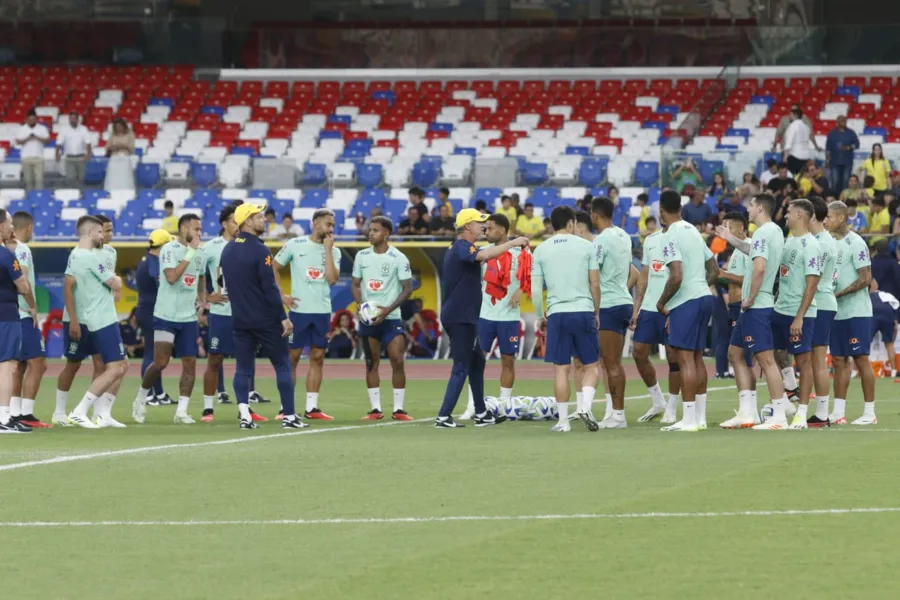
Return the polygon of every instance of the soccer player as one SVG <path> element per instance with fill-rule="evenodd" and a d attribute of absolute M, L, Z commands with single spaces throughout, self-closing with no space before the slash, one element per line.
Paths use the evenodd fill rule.
<path fill-rule="evenodd" d="M 814 214 L 813 204 L 806 199 L 792 201 L 786 218 L 792 234 L 785 242 L 780 263 L 779 293 L 775 305 L 772 319 L 774 344 L 777 349 L 784 350 L 795 358 L 800 371 L 799 388 L 799 404 L 790 429 L 807 429 L 807 413 L 810 396 L 813 386 L 813 376 L 811 355 L 814 324 L 817 312 L 815 298 L 821 273 L 819 262 L 821 252 L 818 243 L 809 231 L 809 223 Z"/>
<path fill-rule="evenodd" d="M 661 219 L 667 229 L 663 239 L 663 261 L 669 270 L 669 276 L 657 303 L 658 312 L 667 315 L 669 336 L 668 345 L 672 349 L 682 377 L 683 416 L 681 421 L 663 428 L 663 431 L 684 431 L 693 432 L 706 429 L 706 399 L 707 373 L 702 354 L 706 344 L 707 330 L 713 307 L 713 300 L 709 287 L 718 274 L 718 267 L 712 254 L 695 226 L 681 220 L 681 195 L 669 190 L 662 193 L 660 200 Z"/>
<path fill-rule="evenodd" d="M 264 214 L 265 207 L 244 202 L 234 211 L 233 220 L 239 230 L 236 238 L 227 244 L 221 255 L 222 282 L 218 288 L 231 304 L 234 333 L 234 350 L 237 366 L 233 384 L 240 415 L 239 427 L 243 430 L 255 429 L 257 425 L 251 417 L 249 406 L 250 381 L 253 374 L 257 348 L 261 348 L 264 355 L 268 357 L 274 369 L 283 412 L 282 429 L 299 429 L 308 427 L 294 411 L 294 382 L 287 338 L 291 334 L 293 325 L 285 312 L 271 253 L 260 238 L 266 232 L 267 226 Z"/>
<path fill-rule="evenodd" d="M 635 292 L 634 304 L 630 325 L 633 332 L 633 357 L 639 373 L 647 388 L 652 400 L 652 407 L 637 421 L 648 422 L 662 415 L 661 424 L 671 424 L 677 422 L 677 403 L 681 385 L 680 367 L 677 362 L 669 361 L 668 402 L 664 399 L 657 378 L 655 368 L 650 358 L 651 348 L 667 343 L 666 316 L 657 310 L 657 303 L 669 276 L 663 253 L 664 228 L 647 236 L 643 243 L 642 266 Z M 667 349 L 667 356 L 674 357 L 673 349 Z"/>
<path fill-rule="evenodd" d="M 236 205 L 228 205 L 220 212 L 219 221 L 222 228 L 222 234 L 204 245 L 203 254 L 205 261 L 203 272 L 208 272 L 213 292 L 207 295 L 209 306 L 209 347 L 207 365 L 203 381 L 204 407 L 201 419 L 204 422 L 214 422 L 214 406 L 221 381 L 224 357 L 234 355 L 234 332 L 231 306 L 228 297 L 222 292 L 219 280 L 221 275 L 221 255 L 227 243 L 234 239 L 239 229 L 234 219 Z M 250 378 L 250 400 L 262 398 L 255 390 L 255 369 Z M 265 422 L 267 418 L 257 414 L 251 410 L 250 414 L 252 421 Z"/>
<path fill-rule="evenodd" d="M 69 316 L 76 315 L 70 322 L 70 336 L 76 347 L 68 352 L 80 360 L 89 355 L 99 356 L 104 368 L 93 380 L 83 398 L 68 417 L 69 424 L 89 429 L 108 427 L 122 428 L 126 426 L 110 416 L 116 393 L 127 371 L 128 365 L 118 323 L 114 294 L 121 293 L 122 281 L 114 272 L 114 253 L 102 250 L 106 237 L 100 220 L 94 217 L 80 217 L 75 226 L 80 241 L 70 254 L 65 275 L 66 281 L 74 284 L 74 294 L 65 296 Z M 94 407 L 94 420 L 89 419 L 88 411 Z"/>
<path fill-rule="evenodd" d="M 11 416 L 33 429 L 51 427 L 34 416 L 34 408 L 41 381 L 46 369 L 44 341 L 26 297 L 21 295 L 18 300 L 22 334 L 21 349 L 13 378 L 12 396 L 10 404 Z M 34 264 L 31 251 L 27 244 L 31 241 L 34 228 L 33 216 L 20 210 L 12 215 L 12 237 L 7 243 L 7 248 L 13 252 L 23 273 L 26 277 L 33 295 L 35 288 Z"/>
<path fill-rule="evenodd" d="M 745 275 L 742 286 L 742 313 L 732 334 L 731 345 L 739 340 L 741 348 L 729 348 L 739 393 L 749 391 L 752 374 L 740 359 L 744 348 L 748 349 L 762 368 L 774 409 L 772 417 L 765 423 L 756 424 L 755 405 L 751 407 L 752 397 L 745 394 L 739 395 L 742 404 L 733 423 L 735 428 L 759 427 L 765 429 L 787 428 L 786 410 L 789 402 L 784 391 L 782 376 L 774 356 L 774 342 L 772 328 L 772 317 L 774 310 L 774 285 L 779 272 L 781 255 L 784 245 L 784 235 L 780 227 L 772 221 L 775 210 L 775 200 L 771 195 L 763 193 L 755 196 L 748 206 L 749 219 L 757 226 L 750 241 L 738 239 L 726 227 L 720 226 L 716 229 L 717 235 L 733 246 L 735 250 L 747 255 L 752 263 L 749 276 Z"/>
<path fill-rule="evenodd" d="M 809 199 L 813 205 L 815 217 L 810 223 L 809 227 L 819 245 L 820 252 L 819 261 L 821 273 L 815 298 L 817 313 L 814 323 L 812 347 L 812 365 L 816 399 L 815 414 L 807 420 L 807 427 L 817 428 L 830 426 L 829 415 L 829 401 L 830 375 L 827 359 L 831 328 L 837 311 L 837 301 L 834 294 L 834 282 L 836 254 L 836 243 L 824 225 L 828 212 L 827 204 L 821 197 L 813 196 Z"/>
<path fill-rule="evenodd" d="M 474 423 L 476 427 L 491 426 L 503 421 L 504 417 L 495 417 L 486 410 L 484 403 L 484 377 L 485 357 L 478 345 L 477 323 L 482 301 L 480 263 L 498 257 L 514 247 L 522 247 L 528 244 L 528 238 L 521 237 L 493 247 L 479 249 L 473 244 L 482 234 L 488 216 L 475 209 L 463 209 L 457 214 L 456 221 L 457 238 L 445 254 L 442 273 L 444 285 L 444 298 L 441 311 L 441 321 L 450 338 L 450 353 L 453 365 L 442 405 L 434 424 L 438 428 L 459 428 L 465 426 L 453 420 L 451 415 L 467 377 L 473 390 L 475 411 Z"/>
<path fill-rule="evenodd" d="M 289 315 L 293 325 L 293 332 L 289 339 L 294 375 L 304 347 L 309 347 L 309 368 L 306 378 L 306 403 L 304 417 L 309 419 L 332 420 L 331 416 L 319 409 L 319 396 L 323 375 L 323 369 L 332 309 L 330 288 L 339 281 L 341 250 L 334 247 L 334 211 L 325 208 L 314 211 L 312 222 L 312 232 L 308 235 L 289 240 L 275 256 L 274 265 L 277 279 L 279 270 L 289 265 L 291 269 L 291 294 L 283 298 L 290 310 Z"/>
<path fill-rule="evenodd" d="M 366 382 L 371 409 L 363 420 L 379 420 L 383 418 L 380 395 L 380 377 L 378 371 L 382 349 L 386 349 L 392 370 L 393 406 L 392 420 L 411 421 L 412 417 L 404 410 L 406 380 L 404 366 L 406 344 L 399 306 L 409 298 L 413 290 L 412 274 L 408 258 L 401 252 L 389 244 L 389 238 L 393 230 L 393 223 L 387 217 L 377 216 L 372 218 L 368 236 L 371 248 L 363 249 L 356 255 L 353 268 L 351 292 L 359 307 L 365 302 L 373 302 L 381 308 L 380 312 L 370 325 L 360 323 L 359 333 L 366 362 Z"/>
<path fill-rule="evenodd" d="M 625 375 L 621 362 L 625 333 L 629 327 L 634 307 L 634 303 L 628 288 L 628 281 L 631 274 L 631 239 L 623 230 L 612 223 L 614 204 L 608 197 L 597 197 L 591 201 L 591 216 L 594 227 L 599 232 L 593 242 L 597 262 L 600 267 L 600 279 L 601 295 L 599 313 L 599 334 L 602 362 L 607 375 L 607 385 L 612 398 L 612 406 L 607 402 L 606 415 L 599 424 L 600 428 L 623 428 L 627 426 L 624 415 Z"/>
<path fill-rule="evenodd" d="M 6 246 L 12 236 L 12 229 L 8 213 L 0 208 L 0 249 L 0 433 L 29 433 L 33 429 L 18 419 L 13 419 L 10 410 L 14 373 L 19 359 L 22 340 L 22 322 L 20 315 L 18 296 L 24 296 L 32 319 L 36 317 L 36 307 L 32 290 L 27 277 L 23 277 L 23 271 L 14 254 Z"/>
<path fill-rule="evenodd" d="M 831 202 L 825 224 L 836 241 L 835 278 L 835 296 L 837 300 L 837 310 L 830 336 L 830 347 L 834 372 L 834 409 L 829 418 L 832 424 L 846 424 L 845 409 L 851 369 L 851 357 L 859 373 L 865 402 L 863 415 L 851 423 L 855 425 L 877 425 L 875 410 L 875 377 L 869 358 L 870 346 L 872 338 L 872 307 L 868 289 L 871 279 L 871 261 L 865 241 L 848 227 L 846 205 L 841 202 Z"/>
<path fill-rule="evenodd" d="M 187 412 L 195 381 L 196 372 L 197 340 L 199 336 L 199 317 L 206 302 L 205 271 L 206 262 L 201 246 L 201 223 L 197 214 L 190 213 L 180 216 L 178 224 L 178 236 L 163 246 L 160 255 L 160 285 L 154 312 L 154 361 L 145 373 L 137 396 L 133 404 L 133 418 L 138 424 L 145 421 L 146 401 L 151 389 L 166 367 L 174 353 L 179 356 L 182 364 L 182 372 L 179 384 L 179 397 L 174 419 L 175 424 L 194 424 L 194 420 Z"/>
<path fill-rule="evenodd" d="M 599 267 L 593 245 L 574 234 L 576 222 L 575 212 L 567 206 L 559 206 L 551 212 L 551 221 L 555 234 L 536 248 L 534 256 L 532 279 L 535 314 L 541 329 L 546 331 L 546 350 L 545 361 L 553 364 L 555 372 L 554 391 L 559 413 L 559 422 L 551 428 L 556 432 L 571 432 L 568 414 L 570 392 L 569 381 L 569 366 L 574 355 L 583 365 L 583 385 L 581 402 L 576 407 L 576 412 L 590 431 L 598 431 L 598 424 L 590 414 L 599 374 L 600 345 L 597 328 L 598 312 L 601 299 Z M 545 316 L 542 290 L 547 283 L 547 308 Z M 624 411 L 616 410 L 618 420 L 624 420 Z"/>
<path fill-rule="evenodd" d="M 153 315 L 159 287 L 159 257 L 162 246 L 171 241 L 172 237 L 165 229 L 157 229 L 150 233 L 148 251 L 139 264 L 135 273 L 135 282 L 138 294 L 138 298 L 135 313 L 139 326 L 144 335 L 145 344 L 141 370 L 142 378 L 154 359 L 154 334 Z M 148 405 L 160 406 L 173 404 L 170 398 L 163 390 L 162 378 L 158 378 L 155 384 Z"/>
<path fill-rule="evenodd" d="M 738 428 L 749 423 L 751 426 L 759 423 L 756 394 L 756 378 L 752 376 L 753 357 L 740 338 L 740 331 L 737 326 L 741 314 L 742 288 L 749 264 L 748 256 L 734 248 L 725 268 L 719 270 L 719 278 L 728 282 L 728 291 L 729 349 L 728 348 L 729 360 L 734 370 L 739 394 L 739 405 L 744 414 L 753 415 L 751 420 L 736 417 L 719 424 L 726 429 Z M 725 214 L 721 222 L 737 240 L 746 241 L 749 222 L 747 217 L 743 212 L 735 211 Z M 742 369 L 734 364 L 740 362 L 746 365 L 747 369 Z M 748 380 L 744 380 L 747 374 L 751 375 Z"/>
<path fill-rule="evenodd" d="M 881 338 L 887 357 L 887 361 L 884 365 L 884 377 L 896 377 L 896 371 L 894 367 L 896 363 L 895 341 L 897 333 L 898 321 L 898 309 L 900 309 L 900 301 L 892 294 L 879 290 L 878 282 L 873 277 L 869 288 L 873 311 L 873 340 L 876 333 L 881 333 Z"/>

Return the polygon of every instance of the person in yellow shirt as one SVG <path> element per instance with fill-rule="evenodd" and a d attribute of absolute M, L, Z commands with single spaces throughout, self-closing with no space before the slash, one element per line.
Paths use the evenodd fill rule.
<path fill-rule="evenodd" d="M 857 200 L 862 192 L 862 188 L 860 185 L 859 177 L 856 175 L 850 175 L 848 182 L 848 187 L 841 192 L 839 197 L 840 201 L 845 202 L 850 199 Z"/>
<path fill-rule="evenodd" d="M 172 235 L 177 235 L 179 230 L 178 225 L 178 218 L 174 213 L 174 203 L 168 199 L 164 204 L 165 216 L 162 221 L 162 229 Z"/>
<path fill-rule="evenodd" d="M 885 205 L 884 199 L 881 195 L 877 195 L 871 202 L 871 208 L 869 216 L 869 223 L 868 232 L 871 234 L 888 234 L 890 230 L 890 215 Z M 883 237 L 873 237 L 868 240 L 870 245 L 887 238 Z"/>
<path fill-rule="evenodd" d="M 497 214 L 501 214 L 507 218 L 514 228 L 519 216 L 518 212 L 514 206 L 510 197 L 504 194 L 501 198 L 501 207 L 497 212 Z"/>
<path fill-rule="evenodd" d="M 890 162 L 884 157 L 881 144 L 877 143 L 872 146 L 872 151 L 869 157 L 861 166 L 859 170 L 859 174 L 873 177 L 874 182 L 873 187 L 876 192 L 882 192 L 888 189 L 891 169 Z"/>
<path fill-rule="evenodd" d="M 544 232 L 544 227 L 542 219 L 534 215 L 534 206 L 530 203 L 526 203 L 524 207 L 524 213 L 517 218 L 515 227 L 516 235 L 527 237 L 531 239 L 538 238 L 542 236 Z"/>
<path fill-rule="evenodd" d="M 639 232 L 642 238 L 649 234 L 647 231 L 647 220 L 652 215 L 648 205 L 649 201 L 649 197 L 647 193 L 640 193 L 636 199 L 636 205 L 641 207 L 641 210 L 638 222 L 638 226 Z"/>
<path fill-rule="evenodd" d="M 450 192 L 447 187 L 441 187 L 439 190 L 437 202 L 433 212 L 435 216 L 439 215 L 439 210 L 441 206 L 446 206 L 448 211 L 449 217 L 454 217 L 454 211 L 449 198 Z"/>

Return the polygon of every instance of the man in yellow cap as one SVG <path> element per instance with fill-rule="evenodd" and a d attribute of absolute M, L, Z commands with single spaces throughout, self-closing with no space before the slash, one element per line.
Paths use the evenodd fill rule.
<path fill-rule="evenodd" d="M 138 294 L 138 298 L 135 314 L 140 329 L 143 335 L 145 346 L 141 370 L 142 377 L 154 360 L 154 336 L 153 315 L 159 284 L 159 257 L 162 247 L 171 241 L 172 237 L 165 229 L 157 229 L 150 234 L 148 251 L 137 267 L 135 275 L 135 282 Z M 148 400 L 148 404 L 155 405 L 168 405 L 172 403 L 170 397 L 164 392 L 161 377 L 153 386 L 153 398 Z"/>
<path fill-rule="evenodd" d="M 441 276 L 444 283 L 441 322 L 450 337 L 450 352 L 453 364 L 443 403 L 435 423 L 437 428 L 456 428 L 464 426 L 455 422 L 451 416 L 467 378 L 472 388 L 475 414 L 473 420 L 476 427 L 495 425 L 502 421 L 503 417 L 496 418 L 486 410 L 484 403 L 484 376 L 485 358 L 478 345 L 477 327 L 482 301 L 482 280 L 481 263 L 500 256 L 512 248 L 527 246 L 528 238 L 520 237 L 488 248 L 478 249 L 474 244 L 484 233 L 484 223 L 490 217 L 474 209 L 467 208 L 460 211 L 455 219 L 457 238 L 445 255 Z"/>
<path fill-rule="evenodd" d="M 295 413 L 293 376 L 287 338 L 293 331 L 292 323 L 285 313 L 281 291 L 276 281 L 272 254 L 260 238 L 266 231 L 265 206 L 245 203 L 235 209 L 233 220 L 239 228 L 238 236 L 226 245 L 220 257 L 221 281 L 217 282 L 220 293 L 228 298 L 231 304 L 236 371 L 233 385 L 239 408 L 241 429 L 255 429 L 258 425 L 253 421 L 249 407 L 250 381 L 253 374 L 257 348 L 260 347 L 264 356 L 268 357 L 274 369 L 283 412 L 282 429 L 300 429 L 308 426 Z"/>

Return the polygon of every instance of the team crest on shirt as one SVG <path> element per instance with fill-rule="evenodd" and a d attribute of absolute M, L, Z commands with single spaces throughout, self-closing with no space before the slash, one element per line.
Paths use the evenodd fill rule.
<path fill-rule="evenodd" d="M 183 285 L 187 287 L 193 287 L 196 282 L 196 276 L 189 274 L 184 274 L 182 281 Z"/>
<path fill-rule="evenodd" d="M 74 354 L 77 352 L 78 348 L 78 343 L 76 342 L 72 342 L 69 344 L 69 348 L 68 353 L 70 354 Z"/>
<path fill-rule="evenodd" d="M 789 274 L 790 270 L 788 266 L 789 265 L 783 264 L 780 267 L 780 276 L 783 277 L 787 277 Z"/>
<path fill-rule="evenodd" d="M 311 280 L 317 281 L 322 279 L 324 275 L 324 270 L 314 267 L 307 267 L 307 278 Z"/>
<path fill-rule="evenodd" d="M 213 337 L 210 341 L 210 348 L 213 349 L 217 349 L 219 344 L 219 338 L 217 337 Z"/>
<path fill-rule="evenodd" d="M 663 271 L 662 270 L 664 269 L 664 265 L 662 261 L 655 259 L 651 261 L 651 270 L 658 273 Z"/>
<path fill-rule="evenodd" d="M 381 291 L 384 287 L 384 283 L 382 280 L 374 279 L 369 279 L 367 282 L 367 287 L 369 291 L 373 292 L 377 292 Z"/>
<path fill-rule="evenodd" d="M 381 269 L 382 275 L 388 275 L 390 272 L 390 265 L 386 264 L 381 264 Z"/>

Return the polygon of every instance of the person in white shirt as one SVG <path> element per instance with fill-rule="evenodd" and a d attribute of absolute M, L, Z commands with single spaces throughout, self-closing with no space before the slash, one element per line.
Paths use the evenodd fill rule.
<path fill-rule="evenodd" d="M 69 116 L 69 127 L 62 129 L 57 136 L 56 147 L 56 159 L 58 163 L 65 156 L 65 171 L 67 178 L 76 183 L 83 183 L 85 175 L 85 169 L 86 163 L 92 152 L 90 131 L 80 123 L 80 115 L 73 111 Z"/>
<path fill-rule="evenodd" d="M 273 227 L 268 237 L 276 239 L 289 239 L 302 236 L 304 233 L 303 228 L 294 223 L 292 216 L 289 212 L 283 215 L 281 224 Z"/>
<path fill-rule="evenodd" d="M 784 160 L 791 173 L 799 173 L 803 171 L 806 163 L 814 156 L 811 147 L 811 137 L 812 133 L 809 126 L 804 122 L 802 110 L 797 107 L 792 110 L 791 115 L 792 121 L 785 133 L 783 146 L 784 152 Z"/>
<path fill-rule="evenodd" d="M 25 188 L 28 190 L 44 188 L 44 160 L 43 153 L 45 144 L 50 140 L 50 134 L 47 128 L 38 122 L 35 110 L 30 110 L 26 117 L 26 121 L 19 130 L 15 141 L 20 147 L 21 163 Z"/>

